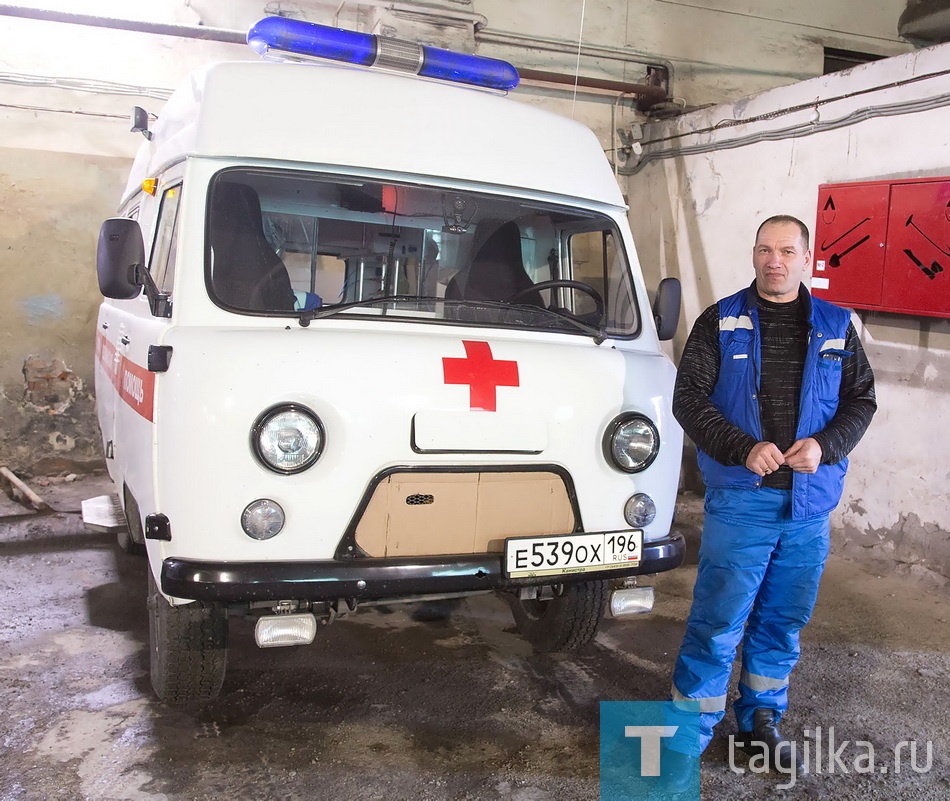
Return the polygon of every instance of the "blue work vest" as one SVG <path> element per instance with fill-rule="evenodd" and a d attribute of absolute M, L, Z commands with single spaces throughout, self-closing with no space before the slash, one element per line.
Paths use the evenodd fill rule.
<path fill-rule="evenodd" d="M 718 380 L 710 399 L 727 420 L 761 442 L 762 433 L 758 398 L 761 360 L 760 333 L 755 285 L 719 301 L 720 372 Z M 852 354 L 844 349 L 851 312 L 814 297 L 802 288 L 799 295 L 805 304 L 809 328 L 808 346 L 804 364 L 796 439 L 807 437 L 821 431 L 833 417 L 838 407 L 843 359 Z M 831 512 L 840 501 L 848 460 L 844 458 L 836 464 L 820 464 L 815 474 L 793 472 L 792 519 L 801 520 Z M 762 478 L 742 465 L 727 467 L 698 449 L 698 463 L 707 487 L 749 489 L 761 488 Z"/>

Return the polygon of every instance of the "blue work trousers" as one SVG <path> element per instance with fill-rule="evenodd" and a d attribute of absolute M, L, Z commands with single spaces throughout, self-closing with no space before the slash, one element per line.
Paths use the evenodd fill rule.
<path fill-rule="evenodd" d="M 727 690 L 738 644 L 742 642 L 742 670 L 734 709 L 740 731 L 751 731 L 755 708 L 776 709 L 779 719 L 787 707 L 788 676 L 799 658 L 799 633 L 810 618 L 817 596 L 820 578 L 829 550 L 829 516 L 825 514 L 802 522 L 791 520 L 791 492 L 763 488 L 752 490 L 709 489 L 706 494 L 704 522 L 697 579 L 685 636 L 673 673 L 672 700 L 697 699 L 700 703 L 701 723 L 700 751 L 705 749 L 712 737 L 713 729 L 725 714 Z"/>

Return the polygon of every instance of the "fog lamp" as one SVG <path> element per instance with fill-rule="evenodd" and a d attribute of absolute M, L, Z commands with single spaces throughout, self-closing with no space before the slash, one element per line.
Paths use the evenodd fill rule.
<path fill-rule="evenodd" d="M 614 590 L 610 595 L 609 606 L 609 615 L 614 618 L 622 618 L 651 612 L 654 606 L 654 587 L 637 587 Z"/>
<path fill-rule="evenodd" d="M 255 625 L 255 640 L 258 646 L 262 648 L 298 645 L 308 645 L 313 642 L 317 628 L 317 622 L 315 616 L 309 613 L 300 613 L 260 617 Z"/>

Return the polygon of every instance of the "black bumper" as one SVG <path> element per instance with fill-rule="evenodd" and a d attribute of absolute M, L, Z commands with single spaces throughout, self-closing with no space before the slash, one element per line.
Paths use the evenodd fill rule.
<path fill-rule="evenodd" d="M 168 558 L 162 565 L 161 586 L 165 593 L 178 598 L 222 602 L 355 599 L 364 600 L 511 588 L 545 583 L 545 579 L 508 579 L 503 575 L 502 554 L 481 554 L 445 557 L 369 558 L 313 562 L 277 562 L 271 563 L 207 562 Z M 635 567 L 574 574 L 560 578 L 561 582 L 585 581 L 662 572 L 676 568 L 683 562 L 686 548 L 682 535 L 675 534 L 662 540 L 644 543 L 641 563 Z"/>

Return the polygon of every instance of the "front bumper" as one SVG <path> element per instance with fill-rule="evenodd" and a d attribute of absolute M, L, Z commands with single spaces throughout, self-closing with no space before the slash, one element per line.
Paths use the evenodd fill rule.
<path fill-rule="evenodd" d="M 393 558 L 359 558 L 333 561 L 256 563 L 234 562 L 208 562 L 171 558 L 163 560 L 161 584 L 164 593 L 177 598 L 230 603 L 260 601 L 358 599 L 369 600 L 441 593 L 458 593 L 511 588 L 549 583 L 562 583 L 615 578 L 662 572 L 676 568 L 683 562 L 686 548 L 682 535 L 674 534 L 667 538 L 644 543 L 640 564 L 632 568 L 614 569 L 540 579 L 508 579 L 503 575 L 502 554 Z"/>

